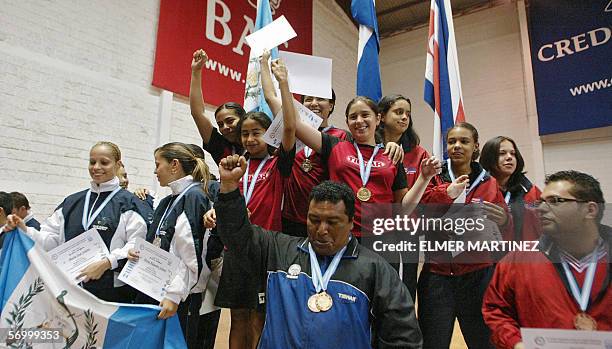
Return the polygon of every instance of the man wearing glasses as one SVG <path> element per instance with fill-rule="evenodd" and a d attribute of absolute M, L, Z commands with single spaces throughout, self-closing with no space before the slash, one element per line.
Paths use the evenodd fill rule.
<path fill-rule="evenodd" d="M 497 348 L 524 348 L 520 332 L 520 327 L 612 331 L 612 288 L 609 283 L 612 275 L 610 265 L 612 228 L 601 224 L 605 203 L 599 182 L 590 175 L 574 171 L 560 171 L 547 177 L 546 184 L 537 206 L 544 234 L 540 241 L 540 252 L 514 252 L 506 256 L 498 265 L 484 298 L 482 311 L 485 321 L 492 331 L 492 339 Z"/>

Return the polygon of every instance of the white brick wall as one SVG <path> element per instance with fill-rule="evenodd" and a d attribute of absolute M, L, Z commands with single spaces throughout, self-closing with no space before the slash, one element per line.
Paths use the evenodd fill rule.
<path fill-rule="evenodd" d="M 542 168 L 547 174 L 562 169 L 578 169 L 600 178 L 606 199 L 612 200 L 612 176 L 607 169 L 612 168 L 609 163 L 612 141 L 610 132 L 593 131 L 581 132 L 579 138 L 568 135 L 551 136 L 542 146 L 528 118 L 529 92 L 526 87 L 530 82 L 525 80 L 519 19 L 516 2 L 460 17 L 454 20 L 466 118 L 478 128 L 482 145 L 489 139 L 498 135 L 506 135 L 515 139 L 525 159 L 528 176 L 542 185 L 542 175 L 537 171 Z M 428 27 L 420 29 L 382 40 L 380 57 L 383 86 L 383 94 L 402 93 L 411 98 L 413 107 L 412 112 L 416 128 L 425 147 L 431 149 L 433 130 L 433 114 L 431 109 L 423 100 L 423 90 L 427 33 Z M 543 146 L 543 159 L 538 151 Z"/>
<path fill-rule="evenodd" d="M 201 140 L 190 116 L 187 101 L 184 97 L 174 96 L 169 107 L 169 129 L 161 133 L 158 128 L 161 106 L 160 91 L 150 85 L 152 80 L 159 4 L 158 0 L 110 1 L 27 1 L 3 0 L 0 13 L 0 128 L 3 137 L 0 146 L 0 191 L 23 191 L 30 200 L 37 218 L 44 219 L 66 195 L 86 187 L 88 183 L 87 162 L 89 149 L 97 140 L 111 140 L 120 146 L 133 189 L 140 186 L 155 188 L 153 154 L 160 133 L 162 141 L 179 141 L 200 144 Z M 343 108 L 354 93 L 354 84 L 357 37 L 356 29 L 332 0 L 315 0 L 313 6 L 313 54 L 334 58 L 334 85 L 339 96 L 338 126 L 344 126 Z M 210 117 L 215 107 L 209 106 L 207 113 Z"/>

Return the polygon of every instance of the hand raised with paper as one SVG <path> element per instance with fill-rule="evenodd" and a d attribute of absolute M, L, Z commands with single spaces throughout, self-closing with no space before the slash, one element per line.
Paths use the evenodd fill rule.
<path fill-rule="evenodd" d="M 283 61 L 279 59 L 272 61 L 271 68 L 272 72 L 279 83 L 287 82 L 288 80 L 288 73 L 287 68 Z"/>
<path fill-rule="evenodd" d="M 261 57 L 260 58 L 260 63 L 263 64 L 267 65 L 271 56 L 271 54 L 270 50 L 266 49 L 263 53 Z"/>
<path fill-rule="evenodd" d="M 198 49 L 200 50 L 196 50 L 193 54 L 193 57 L 191 65 L 192 71 L 198 71 L 202 69 L 203 65 L 208 59 L 207 55 L 205 51 L 201 49 Z"/>

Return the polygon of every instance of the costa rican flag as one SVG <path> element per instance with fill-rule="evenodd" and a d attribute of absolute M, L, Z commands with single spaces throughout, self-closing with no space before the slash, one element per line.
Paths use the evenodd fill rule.
<path fill-rule="evenodd" d="M 359 24 L 358 64 L 357 71 L 357 95 L 369 97 L 378 102 L 382 95 L 379 59 L 379 38 L 374 0 L 352 0 L 351 7 L 351 12 L 353 17 Z"/>
<path fill-rule="evenodd" d="M 426 69 L 425 73 L 424 98 L 434 111 L 434 126 L 433 155 L 441 159 L 447 157 L 446 143 L 443 138 L 449 128 L 457 123 L 465 121 L 456 45 L 450 0 L 431 0 Z"/>

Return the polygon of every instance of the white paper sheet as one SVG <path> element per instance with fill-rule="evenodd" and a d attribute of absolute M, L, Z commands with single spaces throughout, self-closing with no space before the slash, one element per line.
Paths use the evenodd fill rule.
<path fill-rule="evenodd" d="M 261 29 L 245 37 L 246 42 L 251 47 L 250 57 L 260 57 L 266 49 L 270 50 L 287 41 L 297 36 L 296 33 L 287 20 L 285 16 L 281 16 Z"/>
<path fill-rule="evenodd" d="M 281 145 L 283 132 L 284 128 L 283 115 L 282 109 L 275 117 L 272 123 L 263 136 L 265 142 L 277 148 Z M 294 105 L 299 116 L 303 122 L 308 124 L 317 129 L 324 120 L 315 114 L 296 100 L 294 100 Z M 302 142 L 296 139 L 296 152 L 300 151 L 305 146 Z"/>
<path fill-rule="evenodd" d="M 177 257 L 157 247 L 141 238 L 137 238 L 135 242 L 135 249 L 140 252 L 138 261 L 129 261 L 122 270 L 118 278 L 120 280 L 149 296 L 161 302 L 166 294 L 166 289 L 175 275 L 175 273 L 178 268 L 180 261 Z"/>
<path fill-rule="evenodd" d="M 612 348 L 612 332 L 608 331 L 585 331 L 571 330 L 549 329 L 521 328 L 521 333 L 525 349 L 608 349 Z"/>
<path fill-rule="evenodd" d="M 76 283 L 78 282 L 77 277 L 83 269 L 92 263 L 99 261 L 109 255 L 109 251 L 97 230 L 93 228 L 65 242 L 47 253 L 51 259 L 68 277 Z"/>
<path fill-rule="evenodd" d="M 289 83 L 290 91 L 293 93 L 330 99 L 332 98 L 332 59 L 290 52 L 284 51 L 279 51 L 280 59 L 286 64 L 289 74 Z"/>

